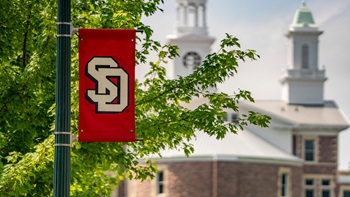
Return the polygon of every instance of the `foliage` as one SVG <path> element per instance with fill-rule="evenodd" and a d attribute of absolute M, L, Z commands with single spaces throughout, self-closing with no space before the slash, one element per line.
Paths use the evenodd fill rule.
<path fill-rule="evenodd" d="M 141 48 L 136 52 L 137 64 L 148 64 L 150 69 L 143 82 L 136 83 L 136 113 L 137 135 L 145 141 L 130 143 L 74 143 L 71 152 L 71 196 L 107 196 L 124 177 L 144 180 L 152 176 L 157 169 L 154 163 L 148 159 L 145 165 L 139 165 L 138 160 L 150 154 L 159 154 L 165 148 L 182 149 L 187 156 L 194 151 L 189 141 L 196 135 L 196 131 L 201 130 L 218 139 L 223 138 L 227 132 L 236 132 L 249 122 L 266 127 L 269 120 L 267 116 L 252 112 L 242 117 L 237 124 L 227 124 L 222 120 L 225 115 L 224 108 L 230 108 L 237 112 L 239 99 L 254 101 L 249 92 L 241 90 L 232 96 L 224 93 L 214 93 L 205 90 L 209 87 L 213 87 L 236 74 L 239 61 L 254 60 L 258 57 L 254 50 L 241 50 L 238 39 L 229 35 L 222 41 L 220 50 L 207 56 L 200 67 L 191 75 L 174 80 L 167 79 L 164 66 L 178 54 L 175 46 L 163 45 L 152 39 L 152 29 L 140 21 L 142 17 L 149 16 L 160 9 L 161 0 L 92 0 L 88 1 L 72 0 L 72 19 L 75 27 L 94 28 L 135 28 L 144 30 L 144 35 L 137 38 Z M 53 137 L 55 90 L 56 47 L 55 43 L 57 7 L 56 1 L 30 0 L 26 1 L 14 0 L 1 0 L 0 5 L 0 26 L 1 32 L 0 43 L 2 47 L 0 53 L 0 193 L 10 196 L 51 196 L 53 180 Z M 77 134 L 78 94 L 77 68 L 78 64 L 77 37 L 73 37 L 72 45 L 72 132 Z M 192 110 L 184 107 L 183 103 L 187 103 L 199 98 L 204 98 L 209 101 Z M 158 61 L 148 62 L 148 55 L 152 51 L 158 53 Z"/>

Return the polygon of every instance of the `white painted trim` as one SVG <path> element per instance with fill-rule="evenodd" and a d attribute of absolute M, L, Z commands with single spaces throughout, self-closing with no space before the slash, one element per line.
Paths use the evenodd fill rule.
<path fill-rule="evenodd" d="M 183 157 L 179 156 L 177 157 L 149 158 L 159 163 L 168 162 L 210 162 L 214 161 L 231 162 L 241 162 L 258 163 L 273 164 L 288 165 L 297 166 L 301 166 L 303 165 L 303 161 L 299 158 L 295 158 L 295 160 L 291 160 L 278 158 L 256 157 L 235 156 L 233 155 L 205 155 L 207 156 L 192 157 L 186 158 L 188 157 Z M 141 159 L 140 162 L 145 162 L 145 159 Z"/>
<path fill-rule="evenodd" d="M 346 184 L 350 184 L 350 175 L 339 175 L 337 178 L 337 182 L 339 183 Z M 349 187 L 350 189 L 350 186 Z"/>
<path fill-rule="evenodd" d="M 277 184 L 278 190 L 277 196 L 280 197 L 281 197 L 282 190 L 282 183 L 281 185 L 282 179 L 281 179 L 282 174 L 286 174 L 287 176 L 287 192 L 286 190 L 287 194 L 283 197 L 291 197 L 293 196 L 292 189 L 292 176 L 291 169 L 289 168 L 284 167 L 280 167 L 279 169 L 278 176 L 278 180 Z"/>

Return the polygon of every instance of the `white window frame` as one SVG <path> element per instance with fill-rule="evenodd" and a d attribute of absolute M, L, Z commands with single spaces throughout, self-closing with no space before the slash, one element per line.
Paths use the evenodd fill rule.
<path fill-rule="evenodd" d="M 322 191 L 325 190 L 329 190 L 330 192 L 330 197 L 335 197 L 335 188 L 336 186 L 334 182 L 335 177 L 333 175 L 325 174 L 309 174 L 304 176 L 303 177 L 303 197 L 306 197 L 306 190 L 313 190 L 313 196 L 316 197 L 322 197 Z M 313 180 L 313 185 L 306 185 L 306 180 Z M 323 185 L 323 180 L 325 180 L 329 181 L 329 185 Z"/>
<path fill-rule="evenodd" d="M 350 193 L 350 186 L 348 185 L 341 185 L 339 191 L 338 197 L 344 197 L 344 193 L 345 191 L 349 191 Z"/>
<path fill-rule="evenodd" d="M 158 170 L 155 175 L 151 183 L 152 190 L 151 188 L 152 197 L 167 197 L 167 188 L 168 172 L 167 165 L 164 165 L 162 164 L 157 166 Z M 158 173 L 161 172 L 163 173 L 163 179 L 160 184 L 162 184 L 163 188 L 163 193 L 159 193 L 159 186 Z"/>
<path fill-rule="evenodd" d="M 292 195 L 291 184 L 292 186 L 291 176 L 292 176 L 290 168 L 281 168 L 279 169 L 278 178 L 278 197 L 291 197 Z M 283 185 L 283 176 L 286 176 L 285 182 Z M 284 195 L 281 194 L 284 193 Z"/>
<path fill-rule="evenodd" d="M 156 174 L 156 193 L 157 195 L 161 195 L 165 193 L 165 174 L 164 170 L 159 170 Z M 162 176 L 161 175 L 162 179 L 163 180 L 159 180 L 159 175 L 161 174 Z M 162 188 L 162 191 L 160 191 L 160 188 Z"/>
<path fill-rule="evenodd" d="M 307 177 L 303 179 L 303 183 L 304 187 L 303 192 L 304 195 L 302 196 L 307 197 L 306 195 L 306 191 L 308 190 L 312 190 L 313 192 L 313 197 L 315 197 L 316 193 L 316 179 L 314 178 Z M 313 182 L 313 184 L 311 185 L 307 185 L 306 182 L 308 180 L 312 180 Z"/>
<path fill-rule="evenodd" d="M 309 163 L 317 163 L 318 161 L 318 147 L 319 149 L 318 144 L 319 146 L 318 137 L 316 136 L 303 136 L 302 143 L 302 160 L 303 158 L 304 162 Z M 312 140 L 314 144 L 313 155 L 313 160 L 306 160 L 306 151 L 305 142 L 308 140 Z"/>
<path fill-rule="evenodd" d="M 329 190 L 330 194 L 330 197 L 333 197 L 332 192 L 332 180 L 327 178 L 324 178 L 320 180 L 320 196 L 323 197 L 323 196 L 322 194 L 324 190 Z M 324 180 L 329 181 L 329 185 L 323 185 L 323 182 Z"/>

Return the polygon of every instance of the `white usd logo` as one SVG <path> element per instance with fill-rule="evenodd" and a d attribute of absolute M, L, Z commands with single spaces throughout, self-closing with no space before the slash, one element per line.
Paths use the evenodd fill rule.
<path fill-rule="evenodd" d="M 91 103 L 96 105 L 96 113 L 118 113 L 123 111 L 128 105 L 128 100 L 129 95 L 128 86 L 128 75 L 118 64 L 112 57 L 93 57 L 88 63 L 86 69 L 86 76 L 92 80 L 95 84 L 97 88 L 87 90 L 85 96 L 87 100 Z M 113 78 L 116 78 L 117 84 L 112 81 Z"/>

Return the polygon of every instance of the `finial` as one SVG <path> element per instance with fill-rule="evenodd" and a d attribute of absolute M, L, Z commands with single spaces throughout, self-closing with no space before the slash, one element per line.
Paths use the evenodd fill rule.
<path fill-rule="evenodd" d="M 304 0 L 302 0 L 302 5 L 305 6 L 306 6 L 306 1 Z"/>

